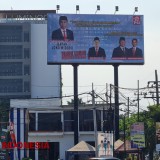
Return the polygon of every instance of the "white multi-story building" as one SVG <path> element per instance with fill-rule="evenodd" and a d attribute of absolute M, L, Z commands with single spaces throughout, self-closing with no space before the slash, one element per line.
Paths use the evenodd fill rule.
<path fill-rule="evenodd" d="M 60 97 L 61 91 L 61 70 L 60 65 L 47 65 L 47 13 L 55 13 L 55 11 L 46 10 L 38 11 L 26 11 L 0 11 L 0 83 L 0 99 L 5 98 L 9 99 L 14 98 L 41 98 L 56 97 Z"/>

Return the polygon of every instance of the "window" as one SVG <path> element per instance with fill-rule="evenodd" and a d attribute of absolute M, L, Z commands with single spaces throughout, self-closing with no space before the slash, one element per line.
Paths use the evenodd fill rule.
<path fill-rule="evenodd" d="M 97 127 L 97 131 L 101 131 L 102 126 L 101 128 L 102 125 L 100 124 L 102 124 L 101 121 L 101 110 L 96 110 L 96 115 Z"/>
<path fill-rule="evenodd" d="M 29 113 L 29 131 L 35 131 L 36 129 L 36 118 L 35 115 L 36 117 L 35 113 Z"/>
<path fill-rule="evenodd" d="M 39 113 L 38 116 L 38 131 L 62 131 L 61 115 L 61 113 Z"/>
<path fill-rule="evenodd" d="M 64 111 L 64 131 L 74 131 L 74 112 L 72 111 Z"/>
<path fill-rule="evenodd" d="M 22 92 L 22 79 L 0 79 L 0 93 L 7 93 L 18 92 Z"/>
<path fill-rule="evenodd" d="M 3 63 L 4 62 L 0 63 L 0 76 L 17 76 L 22 75 L 22 63 L 20 62 L 5 62 Z"/>
<path fill-rule="evenodd" d="M 0 26 L 0 36 L 1 34 L 0 38 L 0 42 L 21 42 L 22 40 L 22 26 L 18 25 L 2 25 L 4 26 Z"/>
<path fill-rule="evenodd" d="M 23 49 L 22 51 L 22 45 L 0 45 L 0 59 L 22 59 L 22 53 Z"/>
<path fill-rule="evenodd" d="M 45 149 L 39 149 L 38 152 L 38 160 L 58 160 L 59 158 L 60 146 L 59 142 L 49 142 L 49 149 L 43 150 Z"/>
<path fill-rule="evenodd" d="M 24 65 L 24 75 L 30 75 L 30 66 L 28 65 Z"/>
<path fill-rule="evenodd" d="M 30 49 L 28 48 L 24 48 L 24 59 L 29 59 L 30 57 Z"/>
<path fill-rule="evenodd" d="M 30 82 L 29 81 L 25 81 L 24 84 L 24 92 L 30 92 Z"/>
<path fill-rule="evenodd" d="M 110 109 L 106 110 L 104 112 L 104 130 L 107 131 L 113 131 L 113 127 L 114 115 L 114 110 Z"/>
<path fill-rule="evenodd" d="M 93 131 L 94 129 L 93 112 L 92 110 L 83 110 L 79 111 L 79 130 L 82 131 Z"/>
<path fill-rule="evenodd" d="M 29 34 L 30 33 L 26 32 L 24 34 L 24 42 L 29 42 Z"/>

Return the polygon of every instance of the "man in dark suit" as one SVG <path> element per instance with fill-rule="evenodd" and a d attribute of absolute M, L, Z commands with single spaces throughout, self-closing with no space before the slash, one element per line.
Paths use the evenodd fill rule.
<path fill-rule="evenodd" d="M 132 45 L 133 47 L 129 49 L 128 57 L 133 58 L 143 58 L 142 50 L 141 49 L 137 47 L 138 41 L 135 37 L 133 40 L 132 38 Z"/>
<path fill-rule="evenodd" d="M 120 58 L 118 59 L 123 58 L 127 58 L 128 53 L 129 49 L 125 47 L 125 37 L 120 37 L 119 41 L 119 45 L 116 49 L 115 47 L 112 54 L 112 58 L 118 58 L 116 59 Z"/>
<path fill-rule="evenodd" d="M 98 58 L 102 59 L 105 59 L 106 57 L 105 50 L 104 49 L 100 47 L 100 41 L 99 37 L 95 37 L 94 40 L 94 47 L 89 48 L 88 55 L 88 59 L 100 59 Z"/>
<path fill-rule="evenodd" d="M 74 40 L 74 36 L 72 31 L 68 29 L 67 30 L 68 20 L 66 16 L 60 16 L 59 21 L 60 28 L 56 30 L 55 29 L 52 33 L 52 40 L 57 40 L 68 41 L 72 41 Z"/>

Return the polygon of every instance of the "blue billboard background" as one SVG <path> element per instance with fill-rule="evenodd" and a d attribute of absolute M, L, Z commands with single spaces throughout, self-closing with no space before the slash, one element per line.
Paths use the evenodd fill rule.
<path fill-rule="evenodd" d="M 83 64 L 115 64 L 113 63 L 122 64 L 144 64 L 144 42 L 143 19 L 143 15 L 99 15 L 77 14 L 48 14 L 47 37 L 48 35 L 48 49 L 47 64 L 70 64 L 74 63 Z M 137 47 L 141 49 L 143 56 L 141 57 L 117 57 L 113 58 L 112 56 L 114 48 L 119 47 L 119 41 L 120 37 L 124 37 L 126 43 L 125 45 L 129 50 L 132 46 L 132 39 L 135 38 L 139 41 Z M 67 28 L 72 31 L 74 36 L 74 40 L 53 40 L 52 37 L 53 31 L 59 28 L 59 16 L 66 16 L 68 20 L 68 24 Z M 100 41 L 100 47 L 104 49 L 106 57 L 104 58 L 93 58 L 89 59 L 88 56 L 89 48 L 94 46 L 94 37 L 98 37 Z"/>

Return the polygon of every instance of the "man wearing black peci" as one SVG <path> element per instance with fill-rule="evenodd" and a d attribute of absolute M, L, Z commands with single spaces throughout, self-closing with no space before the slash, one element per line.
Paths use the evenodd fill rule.
<path fill-rule="evenodd" d="M 100 41 L 99 37 L 95 37 L 94 40 L 94 47 L 89 48 L 88 55 L 88 59 L 105 59 L 106 57 L 105 50 L 104 49 L 100 47 Z"/>
<path fill-rule="evenodd" d="M 112 58 L 120 59 L 123 58 L 127 58 L 128 55 L 129 49 L 125 47 L 125 42 L 126 44 L 125 39 L 125 37 L 120 37 L 119 41 L 119 45 L 116 49 L 115 47 L 112 54 Z"/>
<path fill-rule="evenodd" d="M 59 21 L 60 28 L 56 30 L 55 29 L 52 33 L 52 40 L 57 40 L 68 41 L 72 41 L 74 40 L 74 36 L 72 31 L 68 29 L 67 30 L 68 20 L 66 16 L 60 16 Z"/>

